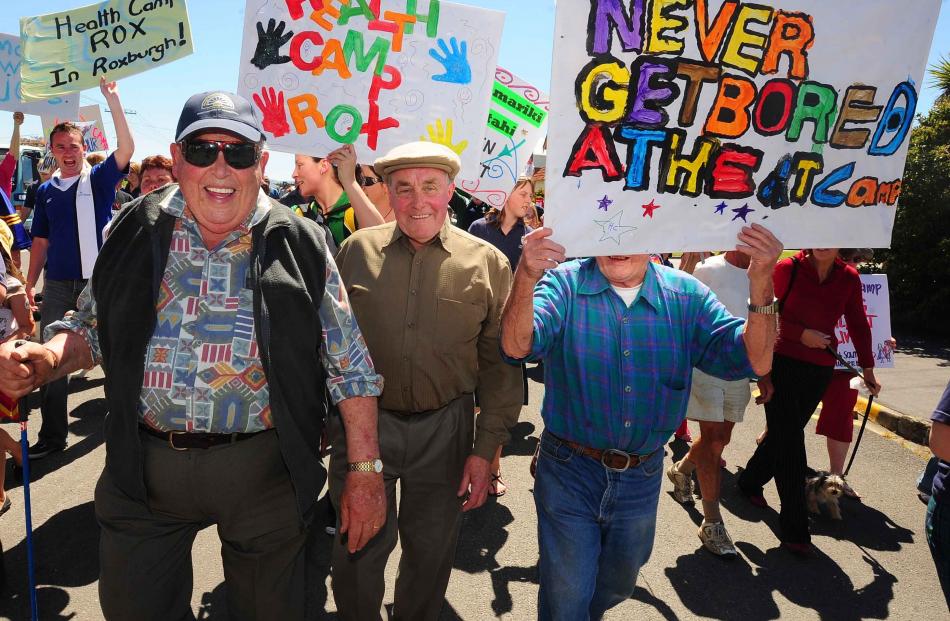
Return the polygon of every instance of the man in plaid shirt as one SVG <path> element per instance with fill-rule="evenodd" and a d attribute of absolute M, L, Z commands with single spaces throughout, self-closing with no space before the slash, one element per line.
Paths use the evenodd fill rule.
<path fill-rule="evenodd" d="M 544 360 L 545 366 L 544 428 L 537 467 L 535 489 L 539 539 L 539 619 L 600 619 L 605 611 L 632 596 L 638 571 L 652 552 L 665 442 L 684 418 L 693 367 L 727 380 L 766 374 L 770 368 L 776 332 L 777 303 L 772 292 L 772 271 L 783 246 L 767 229 L 756 224 L 742 229 L 736 249 L 751 257 L 749 321 L 733 317 L 706 286 L 688 274 L 650 262 L 649 255 L 603 256 L 565 263 L 565 249 L 550 239 L 551 229 L 541 228 L 528 235 L 502 322 L 502 345 L 506 355 L 515 360 Z"/>

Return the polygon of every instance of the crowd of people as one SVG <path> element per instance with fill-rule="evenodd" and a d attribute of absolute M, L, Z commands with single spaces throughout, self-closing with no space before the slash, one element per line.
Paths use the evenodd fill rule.
<path fill-rule="evenodd" d="M 461 164 L 453 150 L 432 142 L 405 143 L 367 165 L 348 144 L 322 157 L 296 154 L 291 191 L 274 201 L 264 173 L 269 157 L 261 124 L 248 100 L 229 92 L 199 93 L 186 100 L 169 152 L 131 161 L 135 148 L 115 83 L 101 83 L 117 133 L 116 150 L 99 161 L 87 161 L 81 129 L 68 122 L 53 127 L 39 185 L 30 191 L 32 247 L 26 276 L 19 272 L 13 233 L 0 225 L 5 274 L 0 284 L 0 337 L 33 335 L 31 306 L 41 311 L 41 337 L 0 345 L 0 387 L 8 401 L 40 389 L 42 429 L 28 456 L 37 460 L 66 448 L 67 374 L 102 364 L 109 414 L 105 421 L 106 463 L 95 490 L 102 612 L 108 620 L 189 618 L 192 585 L 191 546 L 199 529 L 218 526 L 230 614 L 235 619 L 299 619 L 306 613 L 308 532 L 322 525 L 316 502 L 327 481 L 333 508 L 332 587 L 340 619 L 384 619 L 385 566 L 398 541 L 402 550 L 395 587 L 394 619 L 438 619 L 450 578 L 462 515 L 505 493 L 499 457 L 527 397 L 526 363 L 542 363 L 545 387 L 534 493 L 537 512 L 541 619 L 596 619 L 632 595 L 640 568 L 651 556 L 664 472 L 678 503 L 695 503 L 694 477 L 702 490 L 701 542 L 713 555 L 737 556 L 719 507 L 722 452 L 752 399 L 750 381 L 756 382 L 768 425 L 737 483 L 751 504 L 768 506 L 762 490 L 774 477 L 781 504 L 781 546 L 797 556 L 812 557 L 805 481 L 817 475 L 806 464 L 804 429 L 819 402 L 824 402 L 818 432 L 828 437 L 829 475 L 842 477 L 855 399 L 849 376 L 835 370 L 835 323 L 844 315 L 868 390 L 877 395 L 870 335 L 855 265 L 862 253 L 831 248 L 805 250 L 784 260 L 782 242 L 760 224 L 741 227 L 734 250 L 683 258 L 678 270 L 647 254 L 569 259 L 536 209 L 532 179 L 518 178 L 504 205 L 486 212 L 478 200 L 462 198 L 453 183 Z M 664 446 L 687 420 L 698 422 L 699 434 L 684 458 L 664 468 Z M 932 520 L 950 524 L 938 505 L 931 505 Z M 23 458 L 3 434 L 0 449 Z"/>

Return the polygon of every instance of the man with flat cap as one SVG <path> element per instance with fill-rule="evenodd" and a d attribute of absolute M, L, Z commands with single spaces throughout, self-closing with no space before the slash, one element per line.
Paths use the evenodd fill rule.
<path fill-rule="evenodd" d="M 502 361 L 499 345 L 499 321 L 512 280 L 507 258 L 491 245 L 452 226 L 446 215 L 461 161 L 450 148 L 426 141 L 397 146 L 373 165 L 387 184 L 396 222 L 356 231 L 342 246 L 336 258 L 355 313 L 378 371 L 387 379 L 379 406 L 379 437 L 389 514 L 381 533 L 358 554 L 349 554 L 340 535 L 335 539 L 332 563 L 334 595 L 341 620 L 378 618 L 384 591 L 384 569 L 399 535 L 402 553 L 395 589 L 394 618 L 417 620 L 438 619 L 453 562 L 462 512 L 480 507 L 486 500 L 490 478 L 490 462 L 498 446 L 506 442 L 520 412 L 523 392 L 520 368 Z M 349 461 L 349 432 L 331 422 L 330 497 L 339 497 Z M 475 419 L 473 394 L 477 389 L 481 411 Z M 400 506 L 396 508 L 396 482 L 400 483 Z"/>
<path fill-rule="evenodd" d="M 46 343 L 0 346 L 0 389 L 16 396 L 78 368 L 103 364 L 109 412 L 105 425 L 107 463 L 96 487 L 95 506 L 101 528 L 99 597 L 105 619 L 142 620 L 192 619 L 192 545 L 198 531 L 215 524 L 221 541 L 230 619 L 303 619 L 305 612 L 304 546 L 316 499 L 327 477 L 318 453 L 327 405 L 325 391 L 338 406 L 347 432 L 347 449 L 353 468 L 342 489 L 342 525 L 351 551 L 356 552 L 383 526 L 386 517 L 383 481 L 371 466 L 380 459 L 376 436 L 376 399 L 381 387 L 320 228 L 272 202 L 260 189 L 267 159 L 260 123 L 246 99 L 223 91 L 190 97 L 182 112 L 171 151 L 177 182 L 130 203 L 114 220 L 76 314 L 49 326 Z"/>

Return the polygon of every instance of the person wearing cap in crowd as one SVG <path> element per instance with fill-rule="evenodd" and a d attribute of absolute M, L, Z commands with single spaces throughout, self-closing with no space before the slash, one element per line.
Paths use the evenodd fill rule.
<path fill-rule="evenodd" d="M 328 393 L 341 411 L 353 468 L 341 491 L 343 523 L 351 553 L 360 549 L 386 522 L 383 478 L 371 468 L 379 457 L 376 432 L 376 398 L 382 386 L 354 320 L 345 291 L 318 228 L 277 205 L 259 190 L 267 161 L 261 124 L 247 99 L 224 91 L 191 96 L 181 113 L 171 153 L 178 182 L 143 196 L 117 215 L 76 313 L 48 327 L 46 343 L 0 346 L 0 389 L 15 396 L 81 367 L 103 364 L 109 413 L 105 421 L 106 465 L 94 493 L 100 528 L 100 601 L 105 619 L 165 620 L 191 618 L 193 540 L 200 529 L 216 524 L 221 541 L 230 619 L 304 619 L 305 599 L 304 549 L 317 498 L 327 476 L 318 454 Z"/>
<path fill-rule="evenodd" d="M 343 243 L 336 260 L 377 369 L 386 379 L 379 410 L 380 447 L 389 513 L 380 535 L 357 555 L 349 554 L 339 533 L 334 540 L 332 557 L 333 589 L 341 620 L 378 618 L 384 592 L 384 570 L 398 537 L 403 548 L 395 588 L 394 618 L 433 621 L 439 616 L 455 555 L 461 514 L 484 504 L 490 483 L 490 462 L 498 446 L 506 442 L 522 406 L 521 370 L 501 360 L 498 337 L 500 314 L 510 286 L 511 272 L 503 252 L 452 225 L 446 215 L 461 161 L 449 147 L 425 141 L 397 146 L 373 165 L 387 184 L 396 222 L 357 231 Z M 331 419 L 330 495 L 338 504 L 342 483 L 353 461 L 343 428 Z M 473 392 L 478 389 L 481 411 L 475 418 Z M 400 485 L 400 507 L 395 506 L 397 481 Z"/>
<path fill-rule="evenodd" d="M 174 173 L 172 160 L 163 155 L 153 155 L 143 159 L 140 165 L 140 194 L 144 195 L 149 193 L 168 184 L 176 181 Z"/>
<path fill-rule="evenodd" d="M 117 136 L 117 149 L 99 165 L 91 166 L 85 161 L 86 153 L 81 128 L 69 122 L 60 123 L 52 128 L 49 139 L 50 148 L 58 168 L 49 181 L 39 187 L 36 194 L 31 232 L 33 240 L 26 286 L 31 305 L 35 305 L 34 289 L 45 267 L 43 298 L 41 309 L 42 330 L 77 306 L 78 298 L 92 272 L 103 241 L 103 230 L 111 220 L 117 185 L 126 172 L 134 149 L 134 142 L 121 104 L 117 84 L 101 79 L 100 89 L 110 109 Z M 43 387 L 41 394 L 41 410 L 42 422 L 38 440 L 29 450 L 30 459 L 38 459 L 65 449 L 67 441 L 67 381 L 65 377 Z"/>
<path fill-rule="evenodd" d="M 363 179 L 362 169 L 357 163 L 355 147 L 351 145 L 343 145 L 322 158 L 299 153 L 295 155 L 295 164 L 292 176 L 301 195 L 311 200 L 309 204 L 296 205 L 294 209 L 297 214 L 315 221 L 328 228 L 337 247 L 357 229 L 381 224 L 386 222 L 362 189 Z"/>
<path fill-rule="evenodd" d="M 737 250 L 750 256 L 748 322 L 732 316 L 707 287 L 686 273 L 651 262 L 649 254 L 601 256 L 563 263 L 566 249 L 549 238 L 554 231 L 546 227 L 528 233 L 502 320 L 502 347 L 515 360 L 545 360 L 544 426 L 535 474 L 534 496 L 538 519 L 540 619 L 600 619 L 606 611 L 632 596 L 639 571 L 652 552 L 664 454 L 663 447 L 685 416 L 693 367 L 723 379 L 739 379 L 769 372 L 775 338 L 777 305 L 772 289 L 772 271 L 783 245 L 765 228 L 755 223 L 739 232 Z"/>

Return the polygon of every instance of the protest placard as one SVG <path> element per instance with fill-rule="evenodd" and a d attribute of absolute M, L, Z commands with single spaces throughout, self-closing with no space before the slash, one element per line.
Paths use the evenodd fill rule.
<path fill-rule="evenodd" d="M 194 50 L 185 0 L 109 0 L 57 13 L 21 18 L 22 57 L 21 76 L 23 97 L 28 101 L 56 97 L 68 92 L 98 87 L 101 78 L 111 81 L 146 71 L 189 55 Z"/>
<path fill-rule="evenodd" d="M 82 130 L 84 146 L 87 152 L 106 151 L 110 148 L 105 132 L 101 110 L 99 104 L 94 104 L 80 107 L 77 115 L 70 117 L 46 116 L 42 117 L 43 134 L 48 137 L 55 125 L 61 122 L 70 121 L 77 125 Z"/>
<path fill-rule="evenodd" d="M 477 178 L 504 17 L 503 13 L 435 0 L 328 0 L 316 3 L 303 0 L 248 0 L 245 10 L 245 24 L 238 92 L 255 102 L 262 115 L 269 149 L 323 156 L 343 144 L 355 144 L 361 161 L 369 162 L 398 144 L 421 139 L 444 143 L 461 155 L 464 178 Z"/>
<path fill-rule="evenodd" d="M 482 145 L 480 167 L 476 178 L 461 177 L 457 182 L 462 189 L 493 207 L 503 207 L 518 177 L 525 173 L 534 149 L 545 135 L 550 103 L 546 94 L 500 66 L 496 71 L 492 92 L 486 132 Z"/>
<path fill-rule="evenodd" d="M 27 102 L 22 100 L 20 77 L 20 68 L 22 60 L 20 38 L 13 35 L 0 33 L 0 77 L 4 81 L 0 87 L 0 110 L 21 112 L 25 114 L 41 116 L 54 115 L 69 118 L 77 115 L 79 106 L 79 93 L 68 93 L 46 100 Z"/>
<path fill-rule="evenodd" d="M 557 3 L 548 161 L 546 221 L 570 256 L 730 248 L 742 226 L 758 222 L 774 231 L 787 247 L 888 247 L 918 94 L 941 0 L 896 4 L 889 0 L 767 0 L 756 4 L 727 0 L 590 0 Z"/>
<path fill-rule="evenodd" d="M 892 337 L 891 328 L 888 283 L 886 274 L 861 274 L 862 287 L 865 310 L 872 333 L 872 351 L 874 355 L 876 368 L 894 368 L 893 353 L 885 342 Z M 857 355 L 849 334 L 846 322 L 842 316 L 835 327 L 835 333 L 838 343 L 837 351 L 842 358 L 857 367 Z M 845 368 L 839 363 L 837 368 Z"/>

